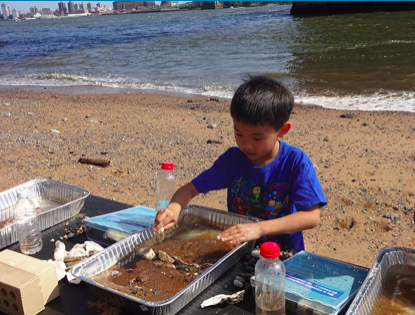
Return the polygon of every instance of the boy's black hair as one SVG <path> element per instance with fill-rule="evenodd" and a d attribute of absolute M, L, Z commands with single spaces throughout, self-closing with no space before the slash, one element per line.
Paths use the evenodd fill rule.
<path fill-rule="evenodd" d="M 294 105 L 294 98 L 292 94 L 284 85 L 265 76 L 250 76 L 249 79 L 239 86 L 232 99 L 230 111 L 232 117 L 240 122 L 251 125 L 269 125 L 278 130 L 288 121 Z"/>

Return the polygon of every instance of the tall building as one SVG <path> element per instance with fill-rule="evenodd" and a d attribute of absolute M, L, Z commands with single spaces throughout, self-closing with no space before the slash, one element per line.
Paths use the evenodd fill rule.
<path fill-rule="evenodd" d="M 79 9 L 80 11 L 80 5 L 77 3 L 75 3 L 74 6 L 74 10 L 76 13 Z"/>
<path fill-rule="evenodd" d="M 101 8 L 102 7 L 101 3 L 98 2 L 96 5 L 97 8 Z"/>
<path fill-rule="evenodd" d="M 91 11 L 93 10 L 92 4 L 89 2 L 87 5 L 88 10 Z"/>
<path fill-rule="evenodd" d="M 42 8 L 41 13 L 42 15 L 46 15 L 50 13 L 51 12 L 50 8 Z"/>
<path fill-rule="evenodd" d="M 13 19 L 18 19 L 19 18 L 19 14 L 18 10 L 14 9 L 12 11 Z"/>
<path fill-rule="evenodd" d="M 128 11 L 142 7 L 146 6 L 147 2 L 143 1 L 114 1 L 113 4 L 113 9 L 116 10 L 128 10 Z"/>
<path fill-rule="evenodd" d="M 61 1 L 62 2 L 59 2 L 58 6 L 60 14 L 63 14 L 67 12 L 66 4 L 65 3 Z"/>
<path fill-rule="evenodd" d="M 3 17 L 4 19 L 8 19 L 10 15 L 10 14 L 9 10 L 5 3 L 3 2 L 1 6 L 2 7 L 2 11 Z"/>
<path fill-rule="evenodd" d="M 75 7 L 73 2 L 71 1 L 69 1 L 68 4 L 68 12 L 71 13 L 75 13 Z"/>

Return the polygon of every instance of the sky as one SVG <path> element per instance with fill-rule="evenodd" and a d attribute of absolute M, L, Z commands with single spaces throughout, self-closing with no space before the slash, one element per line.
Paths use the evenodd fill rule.
<path fill-rule="evenodd" d="M 1 5 L 4 1 L 11 11 L 14 8 L 18 10 L 22 13 L 26 13 L 29 12 L 29 8 L 35 6 L 40 9 L 45 8 L 49 8 L 54 11 L 58 8 L 58 3 L 61 1 L 8 1 L 0 0 Z M 99 2 L 103 5 L 105 5 L 112 8 L 112 5 L 113 1 L 98 1 L 78 0 L 71 0 L 75 3 L 79 3 L 84 2 L 85 5 L 89 2 L 91 2 L 95 7 L 97 2 Z M 63 1 L 67 4 L 68 1 Z M 156 1 L 157 5 L 158 1 Z"/>

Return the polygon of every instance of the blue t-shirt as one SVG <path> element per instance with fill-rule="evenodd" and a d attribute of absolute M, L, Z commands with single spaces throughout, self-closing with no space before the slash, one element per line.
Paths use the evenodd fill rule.
<path fill-rule="evenodd" d="M 191 181 L 199 193 L 206 193 L 212 190 L 227 188 L 227 205 L 230 212 L 250 216 L 267 220 L 281 217 L 307 209 L 317 204 L 321 207 L 327 204 L 325 196 L 316 174 L 313 164 L 307 155 L 300 149 L 280 141 L 280 149 L 278 154 L 272 162 L 265 166 L 258 167 L 254 166 L 245 154 L 237 147 L 230 148 L 217 159 L 211 168 L 205 171 Z M 282 250 L 292 249 L 305 250 L 302 231 L 283 235 L 275 235 L 267 238 L 278 243 Z"/>

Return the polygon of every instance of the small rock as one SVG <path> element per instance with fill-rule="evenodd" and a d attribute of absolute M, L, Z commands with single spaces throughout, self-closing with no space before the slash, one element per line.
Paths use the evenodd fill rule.
<path fill-rule="evenodd" d="M 63 120 L 62 121 L 66 122 L 67 120 L 67 118 L 65 117 L 61 119 Z"/>
<path fill-rule="evenodd" d="M 208 125 L 208 129 L 213 129 L 217 128 L 217 125 L 214 123 L 209 123 Z"/>
<path fill-rule="evenodd" d="M 55 239 L 51 238 L 53 239 L 50 239 L 50 242 L 53 242 L 51 243 L 55 242 Z"/>
<path fill-rule="evenodd" d="M 210 144 L 222 144 L 222 141 L 216 140 L 212 140 L 210 139 L 205 143 Z"/>
<path fill-rule="evenodd" d="M 354 115 L 352 114 L 341 114 L 340 117 L 341 118 L 353 119 L 354 117 Z"/>
<path fill-rule="evenodd" d="M 258 248 L 259 249 L 255 249 L 251 252 L 251 256 L 259 259 L 260 257 L 260 249 Z"/>
<path fill-rule="evenodd" d="M 219 99 L 211 97 L 209 100 L 209 101 L 213 102 L 211 101 L 219 103 L 220 102 Z"/>
<path fill-rule="evenodd" d="M 236 280 L 242 283 L 245 283 L 246 281 L 246 279 L 242 277 L 238 276 L 236 276 L 235 279 Z"/>
<path fill-rule="evenodd" d="M 244 286 L 243 283 L 237 280 L 234 280 L 233 284 L 235 287 L 242 288 Z"/>
<path fill-rule="evenodd" d="M 60 131 L 55 129 L 51 129 L 53 130 L 50 130 L 50 132 L 52 135 L 56 135 L 60 134 Z"/>

